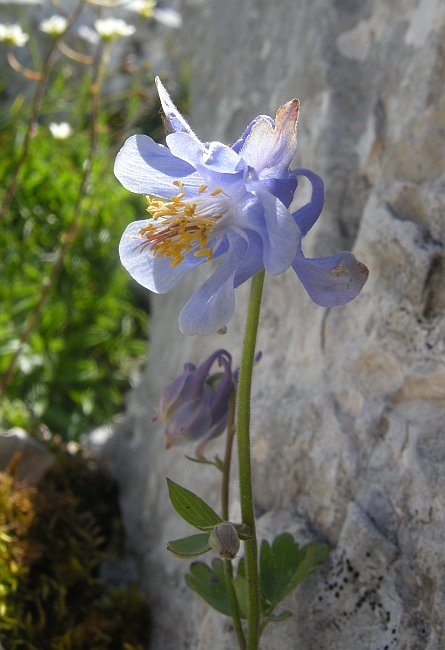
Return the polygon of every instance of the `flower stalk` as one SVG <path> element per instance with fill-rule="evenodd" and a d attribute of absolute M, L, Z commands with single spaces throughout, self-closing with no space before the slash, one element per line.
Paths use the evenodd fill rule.
<path fill-rule="evenodd" d="M 255 357 L 255 351 L 264 278 L 265 273 L 263 269 L 252 278 L 252 282 L 246 324 L 238 388 L 237 423 L 239 475 L 242 522 L 251 532 L 253 539 L 244 541 L 248 598 L 248 629 L 247 650 L 257 650 L 260 636 L 260 600 L 258 556 L 252 487 L 251 456 L 250 451 L 250 413 L 252 374 Z"/>
<path fill-rule="evenodd" d="M 229 522 L 229 499 L 230 471 L 232 454 L 233 442 L 235 434 L 235 392 L 233 388 L 230 397 L 226 441 L 225 454 L 223 466 L 223 474 L 221 490 L 222 519 Z M 233 582 L 233 568 L 231 560 L 225 559 L 224 566 L 227 590 L 235 631 L 237 637 L 240 650 L 246 650 L 246 642 L 240 616 L 238 604 Z"/>

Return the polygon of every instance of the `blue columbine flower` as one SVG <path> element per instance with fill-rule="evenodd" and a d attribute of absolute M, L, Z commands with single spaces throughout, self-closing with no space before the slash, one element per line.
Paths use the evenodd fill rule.
<path fill-rule="evenodd" d="M 162 420 L 168 424 L 166 430 L 167 448 L 192 441 L 200 442 L 195 452 L 197 458 L 204 459 L 204 449 L 208 442 L 221 434 L 227 426 L 230 394 L 234 385 L 234 379 L 231 368 L 231 355 L 225 350 L 221 349 L 216 351 L 198 367 L 190 363 L 184 364 L 184 372 L 170 383 L 162 393 L 155 420 Z M 222 367 L 222 371 L 211 375 L 210 371 L 216 360 Z"/>
<path fill-rule="evenodd" d="M 180 313 L 179 326 L 182 333 L 208 335 L 224 327 L 233 315 L 235 304 L 234 289 L 263 268 L 272 275 L 279 275 L 292 266 L 313 301 L 319 305 L 329 307 L 345 304 L 358 295 L 368 276 L 368 269 L 347 252 L 325 258 L 307 259 L 302 252 L 301 241 L 320 215 L 324 203 L 323 181 L 308 169 L 288 169 L 296 152 L 296 127 L 300 103 L 296 98 L 278 109 L 275 120 L 267 116 L 259 116 L 250 124 L 241 138 L 231 148 L 219 142 L 201 143 L 172 102 L 160 80 L 156 80 L 162 106 L 170 131 L 166 147 L 143 135 L 130 136 L 116 158 L 115 173 L 119 181 L 130 191 L 147 195 L 149 218 L 131 223 L 125 231 L 120 244 L 120 254 L 123 265 L 141 285 L 157 293 L 166 293 L 191 269 L 211 259 L 223 258 L 219 266 L 188 301 Z M 310 202 L 291 214 L 289 209 L 301 174 L 312 183 L 312 196 Z"/>

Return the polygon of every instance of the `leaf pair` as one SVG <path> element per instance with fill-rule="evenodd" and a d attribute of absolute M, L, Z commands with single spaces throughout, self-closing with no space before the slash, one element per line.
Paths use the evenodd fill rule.
<path fill-rule="evenodd" d="M 188 523 L 197 528 L 206 532 L 171 541 L 166 544 L 166 548 L 177 557 L 183 559 L 194 558 L 207 552 L 212 549 L 209 543 L 210 533 L 216 525 L 222 523 L 222 520 L 216 512 L 194 493 L 180 486 L 167 478 L 167 482 L 171 503 L 179 515 Z"/>
<path fill-rule="evenodd" d="M 276 537 L 271 545 L 266 541 L 262 542 L 260 554 L 260 579 L 262 616 L 264 622 L 280 622 L 287 619 L 292 614 L 287 609 L 277 616 L 272 613 L 275 607 L 289 594 L 309 575 L 315 571 L 319 563 L 326 557 L 328 550 L 327 546 L 312 542 L 301 548 L 289 533 L 285 533 Z M 226 586 L 223 561 L 219 559 L 214 559 L 211 568 L 202 562 L 196 562 L 191 565 L 190 572 L 186 577 L 186 584 L 197 593 L 211 606 L 224 615 L 231 616 L 230 604 Z M 239 561 L 238 570 L 234 583 L 241 618 L 247 618 L 247 586 L 245 575 L 244 558 Z"/>

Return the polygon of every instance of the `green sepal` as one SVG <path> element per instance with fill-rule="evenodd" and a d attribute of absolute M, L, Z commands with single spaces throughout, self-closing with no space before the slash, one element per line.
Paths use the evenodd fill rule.
<path fill-rule="evenodd" d="M 328 547 L 317 542 L 312 542 L 300 548 L 288 532 L 275 537 L 271 546 L 267 541 L 263 540 L 260 551 L 260 578 L 261 594 L 263 598 L 270 605 L 266 608 L 270 611 L 290 593 L 296 588 L 299 583 L 316 570 L 317 566 L 326 556 L 328 552 Z M 263 610 L 265 615 L 269 612 Z"/>
<path fill-rule="evenodd" d="M 227 616 L 231 616 L 231 611 L 229 598 L 227 592 L 223 560 L 217 558 L 212 561 L 211 568 L 203 562 L 193 562 L 190 568 L 190 573 L 185 576 L 186 584 L 197 593 L 213 608 L 220 613 Z M 241 618 L 246 619 L 247 603 L 247 585 L 245 577 L 238 572 L 238 574 L 234 581 L 235 590 L 237 597 L 239 608 Z"/>
<path fill-rule="evenodd" d="M 176 557 L 183 559 L 191 559 L 203 554 L 211 550 L 211 546 L 209 544 L 209 533 L 202 533 L 171 541 L 166 543 L 166 549 Z"/>
<path fill-rule="evenodd" d="M 171 502 L 173 506 L 178 513 L 186 522 L 199 529 L 204 530 L 211 530 L 216 525 L 223 522 L 217 513 L 200 498 L 192 492 L 180 486 L 167 478 L 168 489 Z"/>

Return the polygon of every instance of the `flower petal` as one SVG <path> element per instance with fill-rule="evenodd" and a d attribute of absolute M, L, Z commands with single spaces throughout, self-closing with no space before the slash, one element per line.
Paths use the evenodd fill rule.
<path fill-rule="evenodd" d="M 285 178 L 270 178 L 250 183 L 247 186 L 249 190 L 253 192 L 258 188 L 265 190 L 277 197 L 288 209 L 293 199 L 295 191 L 298 185 L 298 181 L 296 176 L 292 170 Z"/>
<path fill-rule="evenodd" d="M 257 233 L 253 231 L 249 233 L 248 240 L 248 248 L 246 253 L 237 269 L 234 280 L 234 287 L 236 288 L 258 272 L 263 269 L 263 247 L 261 238 Z"/>
<path fill-rule="evenodd" d="M 219 174 L 234 174 L 241 173 L 244 168 L 243 162 L 238 155 L 230 147 L 218 142 L 212 142 L 204 145 L 186 133 L 174 133 L 167 136 L 167 144 L 173 155 L 179 157 L 191 165 L 202 174 L 203 178 L 207 181 L 209 178 L 208 172 L 215 172 Z"/>
<path fill-rule="evenodd" d="M 205 261 L 204 257 L 196 257 L 192 254 L 187 255 L 178 266 L 170 266 L 171 258 L 161 257 L 156 259 L 149 247 L 141 248 L 143 241 L 139 234 L 140 230 L 147 225 L 147 220 L 139 220 L 128 225 L 121 239 L 119 247 L 120 258 L 123 265 L 133 278 L 144 287 L 156 293 L 165 293 L 175 286 L 179 280 L 183 277 L 192 269 Z"/>
<path fill-rule="evenodd" d="M 232 149 L 237 153 L 241 153 L 240 152 L 242 148 L 254 125 L 260 120 L 264 120 L 268 121 L 272 128 L 274 128 L 274 121 L 271 117 L 264 115 L 260 115 L 253 120 L 248 126 L 241 137 L 232 145 Z"/>
<path fill-rule="evenodd" d="M 185 305 L 180 314 L 179 321 L 179 326 L 181 333 L 189 335 L 208 335 L 217 331 L 228 323 L 233 314 L 235 308 L 234 279 L 237 269 L 247 251 L 247 243 L 243 238 L 232 235 L 229 241 L 229 250 L 220 265 L 208 280 L 206 280 Z"/>
<path fill-rule="evenodd" d="M 301 175 L 306 177 L 311 182 L 312 188 L 312 194 L 310 202 L 306 204 L 293 213 L 292 214 L 300 230 L 303 238 L 316 222 L 322 211 L 324 203 L 324 187 L 323 180 L 316 174 L 308 169 L 302 168 L 298 168 L 292 171 L 296 176 Z"/>
<path fill-rule="evenodd" d="M 366 281 L 369 273 L 367 267 L 361 263 L 349 252 L 345 252 L 327 257 L 315 259 L 306 259 L 300 249 L 292 265 L 294 270 L 311 298 L 317 304 L 324 307 L 332 307 L 345 304 L 357 297 Z"/>
<path fill-rule="evenodd" d="M 272 126 L 268 118 L 261 117 L 253 123 L 241 150 L 240 155 L 250 168 L 255 170 L 260 179 L 273 177 L 274 178 L 287 171 L 295 155 L 297 146 L 296 129 L 300 105 L 298 99 L 293 99 L 278 110 L 275 120 L 276 125 Z"/>
<path fill-rule="evenodd" d="M 114 168 L 114 173 L 123 186 L 134 193 L 149 194 L 164 198 L 168 198 L 177 193 L 177 188 L 171 184 L 176 180 L 187 178 L 187 183 L 199 186 L 202 180 L 198 179 L 194 168 L 183 160 L 174 156 L 167 147 L 158 144 L 146 135 L 136 135 L 129 138 L 117 155 Z"/>
<path fill-rule="evenodd" d="M 196 136 L 186 121 L 173 103 L 168 93 L 159 78 L 160 77 L 156 77 L 155 80 L 162 107 L 165 117 L 174 132 L 185 132 L 192 136 L 197 140 L 198 140 Z"/>
<path fill-rule="evenodd" d="M 282 273 L 290 267 L 298 249 L 300 238 L 300 232 L 292 216 L 278 198 L 263 190 L 257 190 L 256 194 L 261 201 L 264 208 L 264 213 L 266 232 L 259 232 L 263 242 L 263 256 L 264 266 L 267 272 L 272 275 L 278 275 Z"/>

